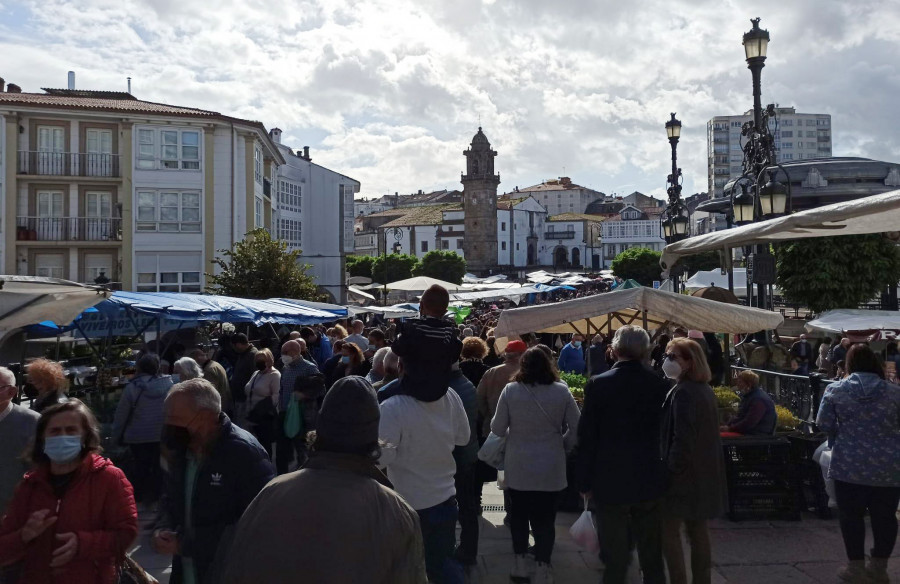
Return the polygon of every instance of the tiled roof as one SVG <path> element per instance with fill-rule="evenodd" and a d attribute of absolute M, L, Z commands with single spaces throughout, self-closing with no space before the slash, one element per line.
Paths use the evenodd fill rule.
<path fill-rule="evenodd" d="M 577 213 L 563 213 L 548 217 L 547 221 L 583 221 L 583 220 L 599 222 L 606 220 L 606 216 Z"/>
<path fill-rule="evenodd" d="M 59 95 L 28 93 L 16 93 L 2 92 L 0 96 L 0 105 L 14 105 L 35 106 L 66 109 L 81 109 L 129 113 L 149 113 L 167 115 L 196 116 L 207 117 L 227 117 L 217 112 L 192 108 L 181 107 L 133 99 L 124 99 L 89 97 L 83 97 L 71 95 Z"/>
<path fill-rule="evenodd" d="M 419 225 L 440 225 L 443 221 L 443 211 L 461 210 L 462 206 L 458 204 L 442 204 L 438 205 L 434 205 L 397 209 L 404 214 L 384 224 L 382 227 L 401 227 Z"/>
<path fill-rule="evenodd" d="M 530 197 L 526 196 L 524 197 L 514 198 L 498 199 L 497 204 L 498 209 L 508 210 L 516 205 Z"/>

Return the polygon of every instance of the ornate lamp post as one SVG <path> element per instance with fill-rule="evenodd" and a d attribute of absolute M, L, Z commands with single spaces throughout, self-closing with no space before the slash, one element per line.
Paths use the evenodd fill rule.
<path fill-rule="evenodd" d="M 384 244 L 382 257 L 383 257 L 384 272 L 383 293 L 382 300 L 383 306 L 387 306 L 387 297 L 388 293 L 387 284 L 387 271 L 386 258 L 388 254 L 387 249 L 388 233 L 393 236 L 395 241 L 392 248 L 392 253 L 399 253 L 400 249 L 402 248 L 401 241 L 403 237 L 403 229 L 400 227 L 390 227 L 384 229 Z"/>
<path fill-rule="evenodd" d="M 662 237 L 668 245 L 686 238 L 689 234 L 690 219 L 689 213 L 680 196 L 682 188 L 681 182 L 682 172 L 677 163 L 677 146 L 680 136 L 682 125 L 680 121 L 675 117 L 675 113 L 671 113 L 671 119 L 665 125 L 667 135 L 671 148 L 671 159 L 672 169 L 667 178 L 667 187 L 668 203 L 664 211 L 661 222 Z M 670 271 L 676 293 L 680 291 L 679 286 L 680 266 L 674 266 Z"/>

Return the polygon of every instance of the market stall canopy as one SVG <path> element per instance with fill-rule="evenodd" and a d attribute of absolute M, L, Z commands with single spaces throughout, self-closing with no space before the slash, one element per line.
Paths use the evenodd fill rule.
<path fill-rule="evenodd" d="M 716 268 L 708 271 L 698 271 L 687 280 L 684 285 L 686 290 L 690 292 L 709 287 L 714 287 L 728 289 L 728 274 L 722 274 L 721 269 Z M 746 268 L 733 268 L 733 292 L 738 298 L 743 298 L 747 296 Z M 781 295 L 781 290 L 776 287 L 773 288 L 775 295 Z"/>
<path fill-rule="evenodd" d="M 665 247 L 662 254 L 660 264 L 666 271 L 681 258 L 708 251 L 728 250 L 737 247 L 769 242 L 842 235 L 866 234 L 897 231 L 900 224 L 900 189 L 889 192 L 802 211 L 782 217 L 688 238 Z"/>
<path fill-rule="evenodd" d="M 348 308 L 351 315 L 356 316 L 363 314 L 370 313 L 381 315 L 384 318 L 411 318 L 419 316 L 419 311 L 403 307 L 407 305 L 397 305 L 384 307 L 370 306 L 358 307 L 352 306 Z"/>
<path fill-rule="evenodd" d="M 510 299 L 516 301 L 523 296 L 531 294 L 535 294 L 546 293 L 561 289 L 566 290 L 575 290 L 575 288 L 568 286 L 558 286 L 542 284 L 533 284 L 529 285 L 514 285 L 501 289 L 454 293 L 450 295 L 451 300 L 464 301 L 468 301 L 479 300 L 486 301 L 502 299 Z"/>
<path fill-rule="evenodd" d="M 348 294 L 356 300 L 360 300 L 363 304 L 366 301 L 374 301 L 376 300 L 374 296 L 354 286 L 348 286 Z"/>
<path fill-rule="evenodd" d="M 296 299 L 278 298 L 270 299 L 270 300 L 282 302 L 286 302 L 308 308 L 311 308 L 332 313 L 338 317 L 348 317 L 348 311 L 347 307 L 339 305 L 327 303 Z"/>
<path fill-rule="evenodd" d="M 103 301 L 108 293 L 96 286 L 87 286 L 61 279 L 24 276 L 2 275 L 0 279 L 0 330 L 4 331 L 44 322 L 51 324 L 68 324 L 86 309 Z"/>
<path fill-rule="evenodd" d="M 398 291 L 423 292 L 433 285 L 440 285 L 450 292 L 454 292 L 460 290 L 464 290 L 461 286 L 448 282 L 424 276 L 419 276 L 387 284 L 387 288 L 392 291 Z"/>
<path fill-rule="evenodd" d="M 633 279 L 627 279 L 622 283 L 617 286 L 616 289 L 629 289 L 638 288 L 642 286 L 640 283 Z"/>
<path fill-rule="evenodd" d="M 662 291 L 646 287 L 641 287 L 584 297 L 563 302 L 506 310 L 502 312 L 494 334 L 503 348 L 508 340 L 530 332 L 564 334 L 578 332 L 582 334 L 609 333 L 624 325 L 631 324 L 653 330 L 661 327 L 678 325 L 688 328 L 709 332 L 732 333 L 745 333 L 777 328 L 783 321 L 781 314 L 754 308 L 723 304 L 715 301 Z"/>
<path fill-rule="evenodd" d="M 857 309 L 838 309 L 825 312 L 817 318 L 808 322 L 805 327 L 808 332 L 818 331 L 841 334 L 853 332 L 890 331 L 900 331 L 900 311 L 865 310 Z"/>

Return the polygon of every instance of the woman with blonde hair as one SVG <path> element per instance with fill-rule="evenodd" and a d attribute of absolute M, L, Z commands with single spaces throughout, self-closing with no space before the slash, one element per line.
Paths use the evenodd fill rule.
<path fill-rule="evenodd" d="M 686 338 L 676 338 L 667 345 L 662 368 L 665 375 L 676 382 L 664 401 L 661 442 L 664 458 L 671 477 L 671 488 L 665 497 L 662 528 L 663 549 L 671 584 L 687 584 L 687 578 L 680 532 L 684 526 L 691 549 L 691 570 L 693 584 L 708 584 L 711 580 L 711 549 L 707 520 L 720 516 L 724 509 L 725 490 L 723 453 L 719 430 L 716 398 L 709 384 L 711 374 L 703 349 L 696 341 Z"/>
<path fill-rule="evenodd" d="M 66 392 L 68 388 L 68 381 L 60 363 L 43 358 L 39 358 L 31 362 L 27 369 L 28 380 L 38 393 L 38 397 L 33 402 L 31 408 L 40 414 L 47 408 L 58 403 L 63 403 L 67 401 Z"/>
<path fill-rule="evenodd" d="M 274 366 L 274 356 L 269 349 L 265 348 L 258 351 L 255 356 L 255 371 L 245 387 L 248 406 L 247 422 L 251 425 L 250 430 L 259 441 L 271 458 L 272 454 L 272 443 L 275 439 L 275 429 L 277 418 L 277 409 L 279 400 L 281 373 Z"/>

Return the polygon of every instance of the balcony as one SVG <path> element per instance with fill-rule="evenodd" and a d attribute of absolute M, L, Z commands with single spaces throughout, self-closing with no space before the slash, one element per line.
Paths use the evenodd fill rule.
<path fill-rule="evenodd" d="M 545 232 L 544 238 L 547 239 L 563 240 L 564 239 L 575 239 L 575 230 L 569 230 L 567 231 L 549 231 Z"/>
<path fill-rule="evenodd" d="M 103 177 L 116 178 L 121 177 L 120 162 L 120 156 L 112 154 L 53 152 L 19 151 L 17 173 L 21 175 L 52 176 Z"/>
<path fill-rule="evenodd" d="M 122 220 L 118 218 L 74 217 L 51 218 L 45 217 L 17 217 L 16 226 L 16 240 L 22 241 L 122 241 Z"/>

